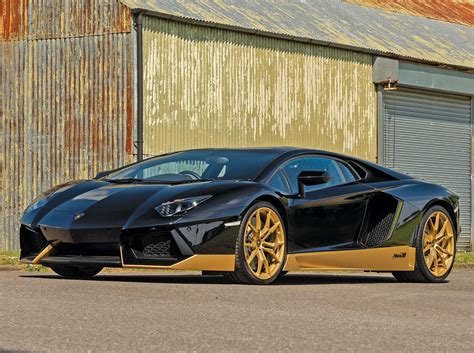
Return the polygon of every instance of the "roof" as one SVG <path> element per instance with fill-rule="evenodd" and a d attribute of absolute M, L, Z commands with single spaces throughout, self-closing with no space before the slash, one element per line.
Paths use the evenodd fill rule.
<path fill-rule="evenodd" d="M 474 0 L 432 0 L 428 1 L 424 0 L 344 0 L 344 1 L 361 5 L 374 7 L 390 11 L 421 16 L 434 19 L 471 26 L 474 26 Z"/>
<path fill-rule="evenodd" d="M 143 9 L 161 17 L 185 20 L 191 22 L 249 32 L 345 48 L 405 59 L 474 69 L 474 27 L 444 22 L 412 15 L 397 13 L 336 0 L 248 0 L 120 0 L 133 10 Z"/>

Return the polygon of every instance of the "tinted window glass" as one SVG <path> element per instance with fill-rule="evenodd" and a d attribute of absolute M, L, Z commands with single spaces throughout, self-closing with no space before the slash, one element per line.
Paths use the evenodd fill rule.
<path fill-rule="evenodd" d="M 337 161 L 337 163 L 344 177 L 346 182 L 351 182 L 356 180 L 357 178 L 354 174 L 349 168 L 349 167 L 344 164 L 344 163 Z"/>
<path fill-rule="evenodd" d="M 289 192 L 288 186 L 284 177 L 281 171 L 278 171 L 270 180 L 267 184 L 281 191 L 285 192 Z"/>
<path fill-rule="evenodd" d="M 298 192 L 298 183 L 297 176 L 303 171 L 326 171 L 331 178 L 328 183 L 305 187 L 305 191 L 313 191 L 345 183 L 342 173 L 339 169 L 336 162 L 331 159 L 320 157 L 303 157 L 290 161 L 284 166 L 284 170 L 288 176 L 292 192 Z"/>
<path fill-rule="evenodd" d="M 251 180 L 257 177 L 264 168 L 274 159 L 279 155 L 279 152 L 268 150 L 196 150 L 180 152 L 153 158 L 131 166 L 111 174 L 106 177 L 108 179 L 123 179 L 134 178 L 150 180 L 169 181 L 208 179 L 233 180 Z"/>

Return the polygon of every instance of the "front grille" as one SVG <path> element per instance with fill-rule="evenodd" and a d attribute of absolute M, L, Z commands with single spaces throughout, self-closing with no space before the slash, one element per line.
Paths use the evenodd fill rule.
<path fill-rule="evenodd" d="M 377 246 L 381 244 L 385 241 L 389 239 L 390 235 L 390 231 L 394 218 L 394 213 L 389 213 L 376 224 L 370 231 L 367 236 L 365 243 L 366 247 L 373 247 Z"/>
<path fill-rule="evenodd" d="M 169 231 L 161 231 L 157 232 L 144 234 L 135 234 L 130 236 L 131 243 L 131 247 L 137 257 L 142 258 L 177 258 L 180 254 L 176 244 Z"/>

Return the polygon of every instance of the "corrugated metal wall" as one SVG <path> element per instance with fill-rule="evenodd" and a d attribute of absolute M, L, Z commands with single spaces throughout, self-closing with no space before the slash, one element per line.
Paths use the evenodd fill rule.
<path fill-rule="evenodd" d="M 144 18 L 144 145 L 146 154 L 155 154 L 180 149 L 206 147 L 212 147 L 292 145 L 318 148 L 341 152 L 372 160 L 376 158 L 376 94 L 372 79 L 372 57 L 366 54 L 211 28 L 191 25 L 154 18 Z"/>
<path fill-rule="evenodd" d="M 401 88 L 397 91 L 389 91 L 384 94 L 384 161 L 387 166 L 434 183 L 441 184 L 460 195 L 460 210 L 463 233 L 459 236 L 458 249 L 468 250 L 471 248 L 471 206 L 472 140 L 471 99 L 467 97 L 437 93 L 428 91 Z"/>
<path fill-rule="evenodd" d="M 123 22 L 115 28 L 117 10 L 123 7 L 113 1 L 86 1 L 58 0 L 24 3 L 7 1 L 2 3 L 3 37 L 9 41 L 0 41 L 0 89 L 3 93 L 3 116 L 0 126 L 1 140 L 0 145 L 3 175 L 1 190 L 0 248 L 18 249 L 18 226 L 21 213 L 36 195 L 56 184 L 70 180 L 90 177 L 99 171 L 132 161 L 133 113 L 133 61 L 132 37 L 130 33 L 130 15 L 126 26 Z M 12 23 L 5 20 L 5 6 L 13 9 L 15 5 L 26 8 L 22 14 L 25 24 L 35 24 L 39 29 L 24 31 L 14 31 Z M 112 24 L 100 27 L 91 27 L 95 22 Z M 75 3 L 91 5 L 88 11 Z M 73 16 L 82 11 L 80 20 Z M 5 27 L 9 28 L 9 36 L 5 36 Z M 59 21 L 61 25 L 55 24 L 48 21 Z M 105 15 L 105 8 L 111 12 Z M 44 13 L 52 13 L 53 18 Z M 19 16 L 9 16 L 15 20 Z"/>
<path fill-rule="evenodd" d="M 44 39 L 73 37 L 114 33 L 131 32 L 130 9 L 115 0 L 3 0 L 0 3 L 0 38 L 7 40 Z"/>

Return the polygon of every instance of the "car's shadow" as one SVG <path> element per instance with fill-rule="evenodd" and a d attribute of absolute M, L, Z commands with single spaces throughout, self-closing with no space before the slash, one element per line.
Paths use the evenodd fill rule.
<path fill-rule="evenodd" d="M 211 276 L 196 274 L 149 274 L 131 273 L 123 274 L 107 273 L 101 274 L 89 279 L 79 279 L 84 281 L 99 282 L 123 282 L 183 284 L 231 284 L 221 276 Z M 379 276 L 356 274 L 300 274 L 289 274 L 276 280 L 272 285 L 317 285 L 340 284 L 369 284 L 392 283 L 399 283 L 396 279 L 388 276 Z M 53 280 L 77 280 L 75 279 L 68 279 L 52 274 L 24 274 L 19 277 Z"/>

